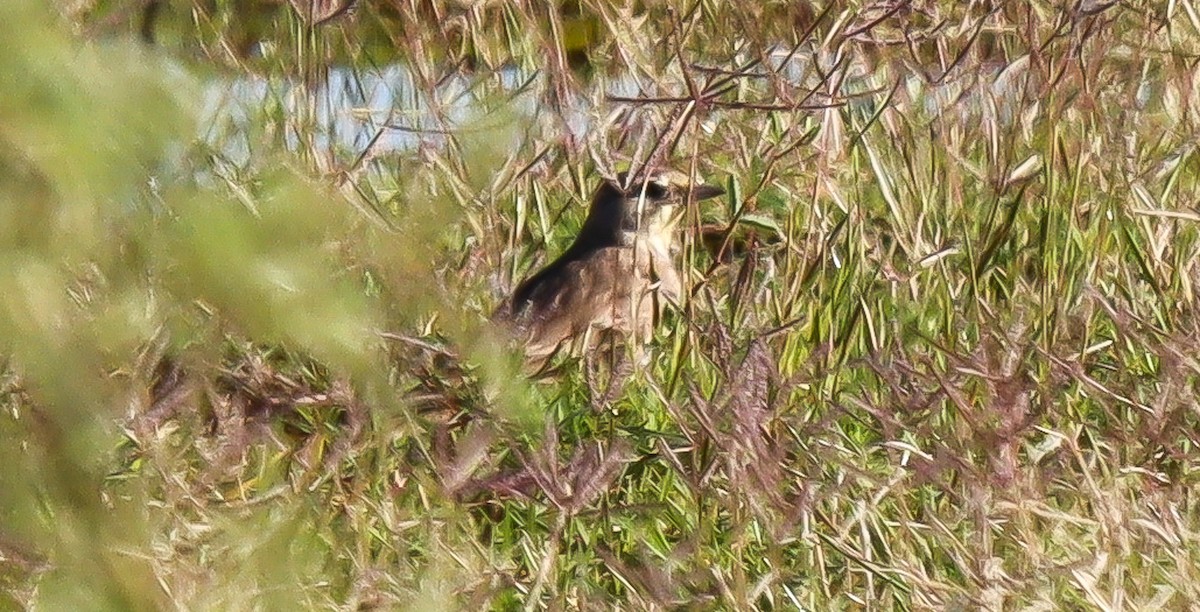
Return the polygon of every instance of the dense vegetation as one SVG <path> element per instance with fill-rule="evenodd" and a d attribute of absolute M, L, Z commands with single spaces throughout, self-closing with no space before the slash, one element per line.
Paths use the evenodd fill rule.
<path fill-rule="evenodd" d="M 1180 609 L 1200 599 L 1198 222 L 1200 7 L 1193 2 L 847 2 L 363 0 L 357 3 L 247 0 L 3 0 L 0 12 L 0 352 L 0 608 L 91 609 L 497 608 L 906 609 Z M 563 360 L 555 377 L 529 383 L 486 317 L 516 282 L 570 242 L 599 177 L 648 160 L 696 170 L 729 193 L 688 212 L 682 257 L 690 297 L 651 343 L 649 364 Z"/>

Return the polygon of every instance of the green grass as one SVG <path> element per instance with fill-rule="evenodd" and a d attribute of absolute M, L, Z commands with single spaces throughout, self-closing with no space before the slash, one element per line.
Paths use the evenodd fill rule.
<path fill-rule="evenodd" d="M 354 15 L 314 28 L 289 9 L 221 1 L 163 8 L 154 49 L 133 43 L 141 4 L 93 0 L 54 15 L 30 2 L 4 3 L 0 15 L 19 35 L 1 40 L 0 145 L 0 405 L 0 608 L 666 609 L 1179 609 L 1200 598 L 1197 419 L 1198 255 L 1195 67 L 1200 13 L 1192 2 L 1117 4 L 1095 14 L 1055 2 L 985 11 L 941 2 L 893 14 L 853 2 L 801 11 L 796 3 L 646 2 L 623 8 L 587 0 L 559 11 L 510 0 L 464 12 L 458 3 L 364 3 Z M 689 214 L 682 257 L 690 298 L 658 331 L 646 367 L 566 361 L 549 381 L 524 382 L 486 318 L 505 292 L 570 242 L 601 172 L 651 157 L 697 170 L 730 194 Z M 418 149 L 391 151 L 330 140 L 319 85 L 334 66 L 358 86 L 396 62 L 413 71 L 389 121 L 417 131 Z M 247 106 L 245 125 L 200 125 L 205 83 L 260 78 L 264 98 Z M 750 247 L 718 266 L 695 235 L 702 221 L 728 224 Z M 768 70 L 773 44 L 807 64 L 802 76 Z M 509 67 L 532 81 L 515 88 L 496 75 Z M 573 113 L 590 121 L 573 138 Z"/>

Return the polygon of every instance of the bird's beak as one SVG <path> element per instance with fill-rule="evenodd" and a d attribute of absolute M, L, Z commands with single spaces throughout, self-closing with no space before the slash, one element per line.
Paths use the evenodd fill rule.
<path fill-rule="evenodd" d="M 693 201 L 699 201 L 723 195 L 726 192 L 723 188 L 711 185 L 706 185 L 700 184 L 692 187 L 689 193 L 689 199 Z"/>

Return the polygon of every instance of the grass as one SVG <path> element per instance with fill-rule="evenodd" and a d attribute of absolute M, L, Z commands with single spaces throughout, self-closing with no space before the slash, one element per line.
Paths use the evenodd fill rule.
<path fill-rule="evenodd" d="M 996 6 L 926 3 L 909 6 L 581 2 L 558 11 L 516 0 L 464 8 L 458 3 L 370 3 L 317 27 L 289 8 L 216 2 L 158 8 L 156 48 L 136 46 L 141 3 L 78 2 L 64 15 L 20 1 L 0 9 L 22 38 L 0 42 L 0 74 L 22 86 L 0 94 L 0 208 L 2 372 L 0 432 L 0 607 L 217 608 L 1179 609 L 1198 599 L 1196 384 L 1197 180 L 1194 72 L 1200 21 L 1193 2 Z M 524 382 L 485 319 L 514 284 L 569 243 L 600 173 L 649 159 L 697 169 L 730 195 L 688 215 L 681 256 L 690 299 L 658 330 L 647 367 L 566 361 L 549 382 Z M 236 123 L 198 109 L 207 82 L 237 79 L 256 95 Z M 383 111 L 368 109 L 378 75 L 399 62 L 412 78 Z M 716 262 L 698 236 L 703 223 L 733 232 L 738 254 Z M 367 136 L 339 140 L 332 95 L 351 101 Z M 396 132 L 412 135 L 410 149 L 379 145 Z"/>

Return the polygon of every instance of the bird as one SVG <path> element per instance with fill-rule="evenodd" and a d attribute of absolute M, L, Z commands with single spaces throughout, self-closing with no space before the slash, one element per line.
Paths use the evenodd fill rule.
<path fill-rule="evenodd" d="M 502 303 L 493 316 L 513 331 L 523 345 L 527 368 L 538 370 L 546 365 L 552 356 L 567 346 L 587 348 L 596 332 L 613 331 L 643 343 L 648 342 L 666 304 L 677 304 L 682 293 L 681 280 L 674 261 L 676 229 L 685 204 L 720 196 L 725 191 L 674 170 L 636 174 L 620 173 L 615 180 L 604 180 L 594 194 L 585 221 L 571 245 L 553 261 L 517 285 L 510 298 Z"/>

